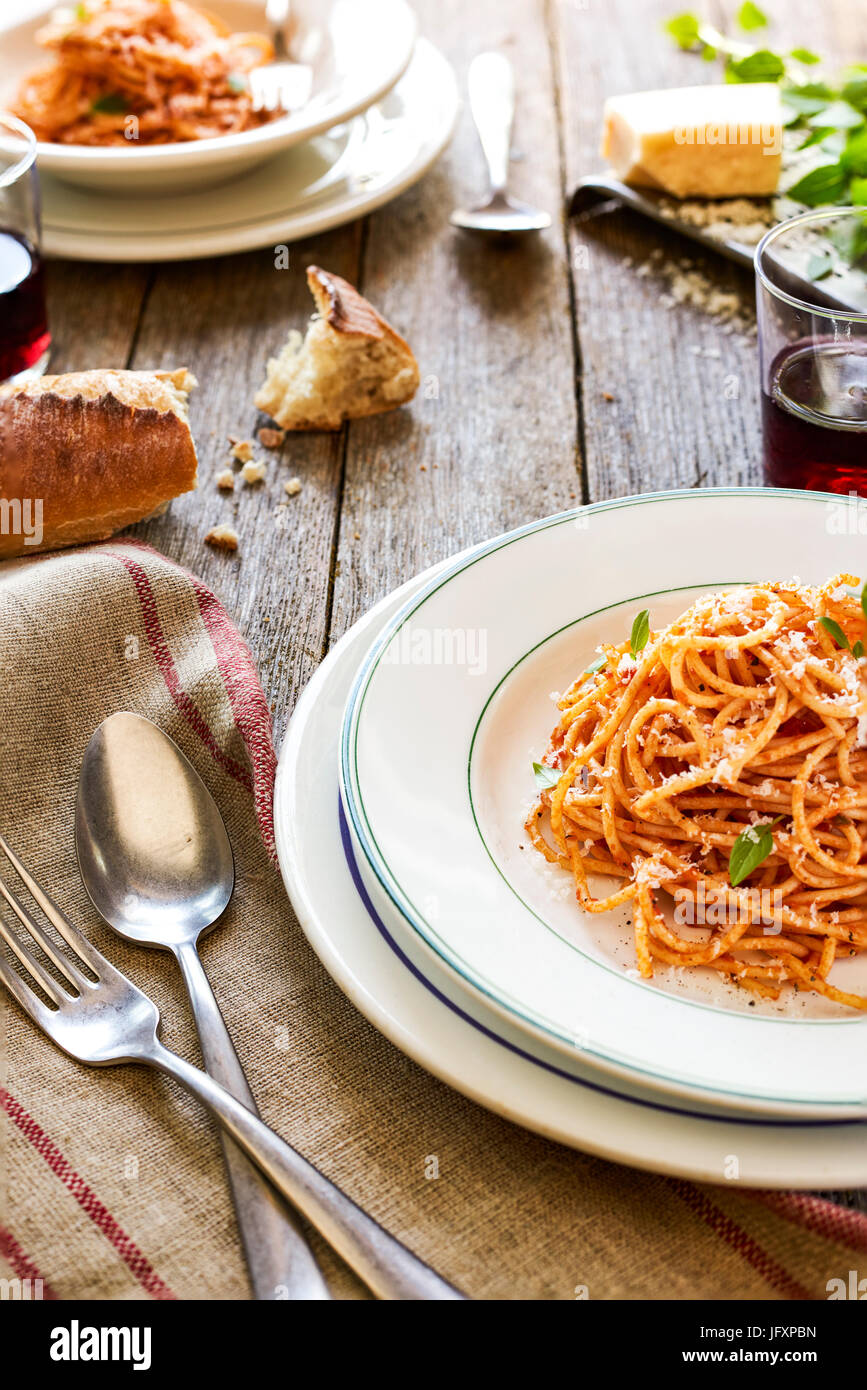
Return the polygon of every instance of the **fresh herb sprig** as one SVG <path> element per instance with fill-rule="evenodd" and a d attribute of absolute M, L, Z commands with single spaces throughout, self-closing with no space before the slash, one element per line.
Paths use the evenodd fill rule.
<path fill-rule="evenodd" d="M 533 762 L 532 766 L 534 775 L 535 783 L 538 790 L 549 790 L 557 786 L 562 774 L 546 765 L 538 762 Z"/>
<path fill-rule="evenodd" d="M 822 63 L 820 56 L 807 47 L 796 47 L 784 53 L 728 37 L 690 12 L 677 14 L 665 23 L 665 30 L 681 49 L 698 53 L 706 62 L 722 58 L 727 83 L 779 82 L 786 128 L 804 132 L 799 148 L 816 147 L 822 161 L 786 190 L 787 196 L 809 208 L 839 203 L 867 207 L 867 64 L 853 64 L 835 79 L 816 75 L 814 69 Z M 743 3 L 736 17 L 742 33 L 755 36 L 768 26 L 767 18 L 755 3 Z M 857 243 L 838 248 L 852 264 L 867 254 L 867 224 L 848 233 Z M 822 278 L 832 267 L 816 261 L 813 278 Z"/>
<path fill-rule="evenodd" d="M 751 873 L 765 861 L 774 850 L 774 841 L 772 827 L 785 817 L 778 815 L 771 821 L 748 826 L 739 834 L 734 843 L 729 858 L 729 878 L 732 886 L 737 887 Z"/>
<path fill-rule="evenodd" d="M 632 626 L 630 638 L 630 653 L 635 660 L 646 645 L 649 638 L 649 610 L 644 609 L 637 614 Z"/>

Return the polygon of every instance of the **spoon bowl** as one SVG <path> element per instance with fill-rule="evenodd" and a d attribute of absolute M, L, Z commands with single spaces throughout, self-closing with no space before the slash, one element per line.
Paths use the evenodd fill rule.
<path fill-rule="evenodd" d="M 494 234 L 519 234 L 544 230 L 552 225 L 549 213 L 521 202 L 503 193 L 496 193 L 486 202 L 473 209 L 458 209 L 453 212 L 450 219 L 453 225 L 471 231 Z"/>
<path fill-rule="evenodd" d="M 171 950 L 183 942 L 193 942 L 216 923 L 231 899 L 234 887 L 234 862 L 230 843 L 220 811 L 195 769 L 160 728 L 132 712 L 118 712 L 100 725 L 90 740 L 82 765 L 75 817 L 75 840 L 80 870 L 87 892 L 102 917 L 121 935 L 138 943 Z"/>

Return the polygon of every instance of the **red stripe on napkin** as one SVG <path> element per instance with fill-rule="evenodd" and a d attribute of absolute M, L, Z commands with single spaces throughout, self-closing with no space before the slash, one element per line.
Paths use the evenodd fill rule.
<path fill-rule="evenodd" d="M 154 1298 L 160 1300 L 173 1300 L 176 1296 L 156 1273 L 150 1263 L 134 1242 L 125 1232 L 81 1176 L 75 1172 L 62 1153 L 41 1128 L 8 1091 L 0 1088 L 0 1106 L 73 1196 L 78 1204 L 115 1249 L 142 1287 Z"/>
<path fill-rule="evenodd" d="M 122 543 L 156 556 L 186 578 L 194 591 L 205 628 L 211 641 L 220 673 L 237 726 L 250 760 L 252 775 L 221 749 L 201 713 L 181 686 L 177 671 L 160 625 L 153 594 L 147 574 L 133 559 L 113 550 L 132 577 L 142 608 L 146 634 L 155 659 L 175 703 L 220 765 L 252 792 L 261 833 L 270 857 L 276 863 L 273 815 L 273 797 L 277 760 L 273 742 L 271 716 L 251 652 L 216 596 L 196 575 L 139 540 L 125 539 Z M 107 548 L 118 542 L 105 542 Z"/>
<path fill-rule="evenodd" d="M 57 1300 L 58 1296 L 40 1273 L 35 1265 L 9 1231 L 0 1226 L 0 1254 L 19 1279 L 31 1281 L 31 1285 L 38 1281 L 41 1285 L 41 1299 L 46 1301 Z M 34 1292 L 31 1288 L 31 1298 Z"/>
<path fill-rule="evenodd" d="M 182 688 L 175 664 L 161 627 L 150 582 L 144 569 L 128 556 L 118 554 L 117 557 L 131 575 L 141 605 L 145 632 L 157 665 L 176 706 L 220 766 L 249 790 L 253 790 L 250 772 L 220 747 L 200 711 L 186 691 Z"/>
<path fill-rule="evenodd" d="M 863 1253 L 867 1253 L 867 1215 L 859 1211 L 843 1207 L 824 1199 L 806 1193 L 765 1191 L 753 1190 L 749 1195 L 782 1217 L 826 1239 Z"/>
<path fill-rule="evenodd" d="M 684 1180 L 669 1178 L 669 1184 L 685 1204 L 704 1221 L 708 1227 L 752 1266 L 768 1284 L 789 1299 L 803 1301 L 813 1301 L 816 1297 L 790 1276 L 786 1270 L 750 1235 L 709 1199 L 705 1193 Z"/>

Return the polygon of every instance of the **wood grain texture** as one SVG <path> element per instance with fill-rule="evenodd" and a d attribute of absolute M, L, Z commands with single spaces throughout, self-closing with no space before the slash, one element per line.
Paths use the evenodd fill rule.
<path fill-rule="evenodd" d="M 753 313 L 753 276 L 664 228 L 655 228 L 631 212 L 616 210 L 570 224 L 570 248 L 580 352 L 582 418 L 591 499 L 673 487 L 724 484 L 753 484 L 760 481 L 759 400 L 754 340 L 748 335 L 725 332 L 706 312 L 688 305 L 664 306 L 670 278 L 662 268 L 670 263 L 699 271 L 719 290 L 741 296 L 747 317 Z M 662 21 L 678 8 L 668 0 L 606 0 L 605 6 L 552 0 L 552 22 L 556 52 L 567 190 L 583 175 L 605 167 L 599 149 L 601 107 L 607 96 L 630 91 L 719 80 L 719 70 L 692 55 L 678 52 L 662 30 Z M 650 274 L 636 273 L 649 264 Z"/>
<path fill-rule="evenodd" d="M 89 264 L 71 261 L 53 261 L 47 266 L 47 294 L 52 341 L 50 372 L 57 373 L 79 370 L 127 366 L 134 346 L 136 329 L 152 274 L 148 267 Z"/>
<path fill-rule="evenodd" d="M 483 48 L 501 48 L 513 59 L 519 91 L 513 148 L 522 155 L 512 168 L 516 194 L 551 210 L 556 219 L 550 232 L 515 245 L 492 244 L 451 228 L 447 217 L 454 206 L 482 198 L 486 185 L 482 154 L 466 107 L 450 151 L 423 182 L 372 219 L 365 249 L 362 290 L 411 342 L 420 364 L 423 385 L 412 406 L 398 413 L 353 423 L 349 428 L 331 637 L 339 635 L 376 599 L 434 561 L 503 530 L 574 503 L 580 496 L 569 294 L 560 206 L 559 158 L 548 43 L 542 7 L 519 0 L 477 0 L 469 24 L 462 0 L 425 0 L 418 7 L 421 25 L 454 61 L 464 91 L 468 60 Z"/>

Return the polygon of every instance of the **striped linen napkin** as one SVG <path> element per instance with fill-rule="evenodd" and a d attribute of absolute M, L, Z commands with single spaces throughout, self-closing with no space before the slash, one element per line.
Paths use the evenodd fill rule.
<path fill-rule="evenodd" d="M 631 1170 L 563 1148 L 488 1113 L 422 1071 L 378 1034 L 332 984 L 299 930 L 274 864 L 272 802 L 275 761 L 269 712 L 248 650 L 215 597 L 201 582 L 146 546 L 126 540 L 0 566 L 0 826 L 36 874 L 96 944 L 158 1002 L 167 1044 L 198 1063 L 196 1035 L 178 973 L 168 956 L 125 943 L 97 921 L 79 880 L 73 848 L 73 811 L 80 760 L 94 727 L 117 708 L 134 709 L 166 729 L 196 766 L 222 809 L 237 859 L 237 891 L 223 921 L 202 945 L 205 962 L 265 1119 L 445 1276 L 477 1298 L 825 1299 L 829 1280 L 867 1274 L 867 1216 L 812 1196 L 705 1187 Z M 249 1298 L 249 1288 L 213 1124 L 189 1096 L 169 1080 L 135 1067 L 90 1070 L 61 1054 L 0 991 L 0 1282 L 0 1293 L 24 1286 L 46 1298 L 141 1299 Z M 365 1296 L 358 1282 L 313 1235 L 316 1250 L 338 1298 Z M 426 1180 L 426 1157 L 438 1155 L 439 1179 Z"/>

